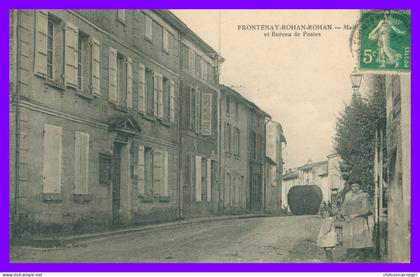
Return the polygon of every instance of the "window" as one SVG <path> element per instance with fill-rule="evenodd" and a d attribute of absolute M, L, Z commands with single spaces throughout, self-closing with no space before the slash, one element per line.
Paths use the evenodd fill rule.
<path fill-rule="evenodd" d="M 138 108 L 139 112 L 144 113 L 146 112 L 146 73 L 145 68 L 143 64 L 139 64 L 139 76 L 138 81 L 139 79 L 138 90 Z"/>
<path fill-rule="evenodd" d="M 79 32 L 78 42 L 77 57 L 77 86 L 80 91 L 82 88 L 82 69 L 83 71 L 82 64 L 82 49 L 83 39 Z"/>
<path fill-rule="evenodd" d="M 109 52 L 109 101 L 113 102 L 114 103 L 118 103 L 118 93 L 117 95 L 118 87 L 117 83 L 118 81 L 118 63 L 117 52 L 115 48 L 110 47 Z"/>
<path fill-rule="evenodd" d="M 99 41 L 92 37 L 91 42 L 91 86 L 92 94 L 98 96 L 100 95 L 100 86 L 101 74 L 100 69 L 101 71 L 100 60 L 100 45 Z"/>
<path fill-rule="evenodd" d="M 48 25 L 47 44 L 47 78 L 49 79 L 53 79 L 54 77 L 53 71 L 54 59 L 54 23 L 49 17 L 48 21 Z"/>
<path fill-rule="evenodd" d="M 190 101 L 188 102 L 190 103 L 189 110 L 190 111 L 189 116 L 189 123 L 190 130 L 195 130 L 195 114 L 196 116 L 195 109 L 195 104 L 196 98 L 195 89 L 191 87 L 189 90 Z"/>
<path fill-rule="evenodd" d="M 117 18 L 119 21 L 124 23 L 125 21 L 125 15 L 126 17 L 125 10 L 123 9 L 118 9 L 117 12 Z"/>
<path fill-rule="evenodd" d="M 225 124 L 224 137 L 224 142 L 225 152 L 226 154 L 230 154 L 231 152 L 231 125 L 228 123 Z"/>
<path fill-rule="evenodd" d="M 195 201 L 197 202 L 201 202 L 202 200 L 202 160 L 201 156 L 196 156 L 195 159 Z"/>
<path fill-rule="evenodd" d="M 163 77 L 160 73 L 154 72 L 153 81 L 153 90 L 154 94 L 153 95 L 153 110 L 154 116 L 161 118 L 163 118 Z"/>
<path fill-rule="evenodd" d="M 35 10 L 35 35 L 34 68 L 34 73 L 39 76 L 60 85 L 64 83 L 63 75 L 64 65 L 64 57 L 63 44 L 64 40 L 63 23 L 61 20 L 44 10 Z M 72 83 L 73 87 L 77 87 L 76 73 L 77 69 L 76 67 L 77 57 L 73 55 L 74 59 L 71 59 L 71 65 L 73 66 L 74 78 Z M 72 46 L 74 53 L 77 49 L 77 36 Z M 74 30 L 77 34 L 77 28 Z"/>
<path fill-rule="evenodd" d="M 132 70 L 132 59 L 128 57 L 127 56 L 126 63 L 126 101 L 127 109 L 132 109 L 132 83 L 133 79 Z"/>
<path fill-rule="evenodd" d="M 88 194 L 89 170 L 89 134 L 81 132 L 76 131 L 75 136 L 75 149 L 74 172 L 74 194 Z"/>
<path fill-rule="evenodd" d="M 137 163 L 138 168 L 137 177 L 138 189 L 138 193 L 142 195 L 145 193 L 145 148 L 143 145 L 139 145 L 138 148 L 138 165 Z"/>
<path fill-rule="evenodd" d="M 235 119 L 238 120 L 239 118 L 239 103 L 237 102 L 235 102 Z"/>
<path fill-rule="evenodd" d="M 119 101 L 119 98 L 123 91 L 124 87 L 124 57 L 120 55 L 117 55 L 117 90 L 116 103 L 120 102 Z"/>
<path fill-rule="evenodd" d="M 201 134 L 204 135 L 208 136 L 212 135 L 212 93 L 203 93 L 205 92 L 201 93 Z"/>
<path fill-rule="evenodd" d="M 169 96 L 170 100 L 169 98 L 169 121 L 172 123 L 176 122 L 175 121 L 175 106 L 176 108 L 175 99 L 175 85 L 174 81 L 170 81 Z"/>
<path fill-rule="evenodd" d="M 162 28 L 163 33 L 162 34 L 162 47 L 164 51 L 168 53 L 169 51 L 169 32 L 164 28 Z"/>
<path fill-rule="evenodd" d="M 153 193 L 153 185 L 152 187 L 153 179 L 153 152 L 152 148 L 148 147 L 144 147 L 144 159 L 145 159 L 144 163 L 145 167 L 144 169 L 145 183 L 144 181 L 145 189 L 145 194 L 150 195 L 154 194 Z"/>
<path fill-rule="evenodd" d="M 238 157 L 239 157 L 240 153 L 240 131 L 239 129 L 235 127 L 234 129 L 233 140 L 234 149 L 233 150 L 235 156 Z"/>
<path fill-rule="evenodd" d="M 224 205 L 225 207 L 229 207 L 231 203 L 231 174 L 227 172 L 225 175 L 224 192 Z"/>
<path fill-rule="evenodd" d="M 166 197 L 169 196 L 168 191 L 168 152 L 160 150 L 154 150 L 153 153 L 153 194 L 162 196 Z"/>
<path fill-rule="evenodd" d="M 62 127 L 46 124 L 45 124 L 43 133 L 44 137 L 43 142 L 43 193 L 61 193 L 61 176 L 62 154 Z"/>
<path fill-rule="evenodd" d="M 146 25 L 145 23 L 146 27 L 145 34 L 146 39 L 150 40 L 151 42 L 152 38 L 152 24 L 153 22 L 151 18 L 147 16 L 146 17 Z"/>
<path fill-rule="evenodd" d="M 230 102 L 230 97 L 227 97 L 226 100 L 226 113 L 229 117 L 230 111 L 230 104 L 231 100 Z"/>
<path fill-rule="evenodd" d="M 203 57 L 200 62 L 201 62 L 201 77 L 203 80 L 207 80 L 207 63 L 205 59 Z"/>
<path fill-rule="evenodd" d="M 253 130 L 251 133 L 251 150 L 252 156 L 254 160 L 257 158 L 257 135 Z"/>
<path fill-rule="evenodd" d="M 194 51 L 190 48 L 189 47 L 188 52 L 189 69 L 190 74 L 195 75 L 195 55 Z"/>
<path fill-rule="evenodd" d="M 200 90 L 197 87 L 196 91 L 195 102 L 195 132 L 198 134 L 200 134 L 201 130 L 201 94 L 202 94 Z"/>

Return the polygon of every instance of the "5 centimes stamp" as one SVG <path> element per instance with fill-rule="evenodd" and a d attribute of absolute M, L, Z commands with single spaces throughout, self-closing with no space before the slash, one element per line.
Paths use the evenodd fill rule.
<path fill-rule="evenodd" d="M 410 43 L 411 39 L 410 22 L 410 12 L 406 10 L 362 10 L 361 14 L 359 30 L 359 41 L 360 45 L 359 58 L 359 68 L 366 70 L 383 70 L 406 71 L 410 71 L 410 58 L 411 50 Z"/>

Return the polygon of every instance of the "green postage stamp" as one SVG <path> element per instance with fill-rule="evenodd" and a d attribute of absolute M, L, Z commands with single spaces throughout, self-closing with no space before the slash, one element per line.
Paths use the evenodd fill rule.
<path fill-rule="evenodd" d="M 405 71 L 410 71 L 411 63 L 411 46 L 410 11 L 406 10 L 361 10 L 360 33 L 360 43 L 359 68 L 363 70 L 382 70 Z"/>

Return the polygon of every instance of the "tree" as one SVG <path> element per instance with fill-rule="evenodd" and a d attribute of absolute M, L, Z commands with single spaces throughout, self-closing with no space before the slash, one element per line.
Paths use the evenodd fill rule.
<path fill-rule="evenodd" d="M 374 178 L 373 174 L 374 166 L 374 141 L 376 128 L 385 130 L 386 126 L 386 107 L 385 84 L 385 79 L 383 75 L 377 75 L 373 77 L 375 79 L 373 92 L 368 99 L 363 99 L 359 93 L 354 93 L 349 104 L 345 105 L 344 110 L 338 115 L 336 126 L 336 134 L 334 140 L 334 145 L 336 151 L 342 159 L 341 171 L 349 173 L 351 179 L 355 178 L 361 180 L 363 189 L 371 195 L 374 193 Z"/>

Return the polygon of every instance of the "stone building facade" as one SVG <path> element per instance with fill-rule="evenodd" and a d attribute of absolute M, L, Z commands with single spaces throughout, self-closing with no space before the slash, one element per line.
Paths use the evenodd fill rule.
<path fill-rule="evenodd" d="M 243 213 L 251 211 L 263 211 L 265 199 L 265 190 L 264 186 L 265 182 L 264 173 L 265 154 L 266 122 L 270 116 L 264 112 L 233 89 L 227 86 L 221 85 L 221 99 L 220 104 L 221 124 L 221 165 L 220 177 L 222 186 L 223 203 L 222 210 L 224 214 L 235 213 Z"/>
<path fill-rule="evenodd" d="M 12 225 L 21 232 L 34 233 L 42 232 L 87 231 L 119 225 L 175 220 L 181 215 L 184 196 L 180 181 L 181 151 L 206 158 L 205 167 L 209 166 L 213 182 L 217 181 L 217 120 L 216 116 L 218 84 L 216 65 L 211 58 L 218 55 L 169 11 L 133 10 L 20 10 L 11 12 L 11 77 L 10 113 L 11 157 L 11 205 Z M 196 107 L 204 123 L 185 121 L 189 111 L 182 110 L 186 105 L 179 99 L 187 99 L 182 93 L 189 92 L 192 87 L 201 94 L 202 107 Z M 186 45 L 195 50 L 198 71 L 192 75 L 186 72 Z M 202 180 L 195 183 L 207 184 L 211 177 Z M 206 202 L 211 199 L 205 195 L 200 198 Z M 190 136 L 184 134 L 193 125 Z M 188 122 L 188 126 L 180 126 L 180 122 Z M 200 129 L 193 129 L 200 124 Z"/>

